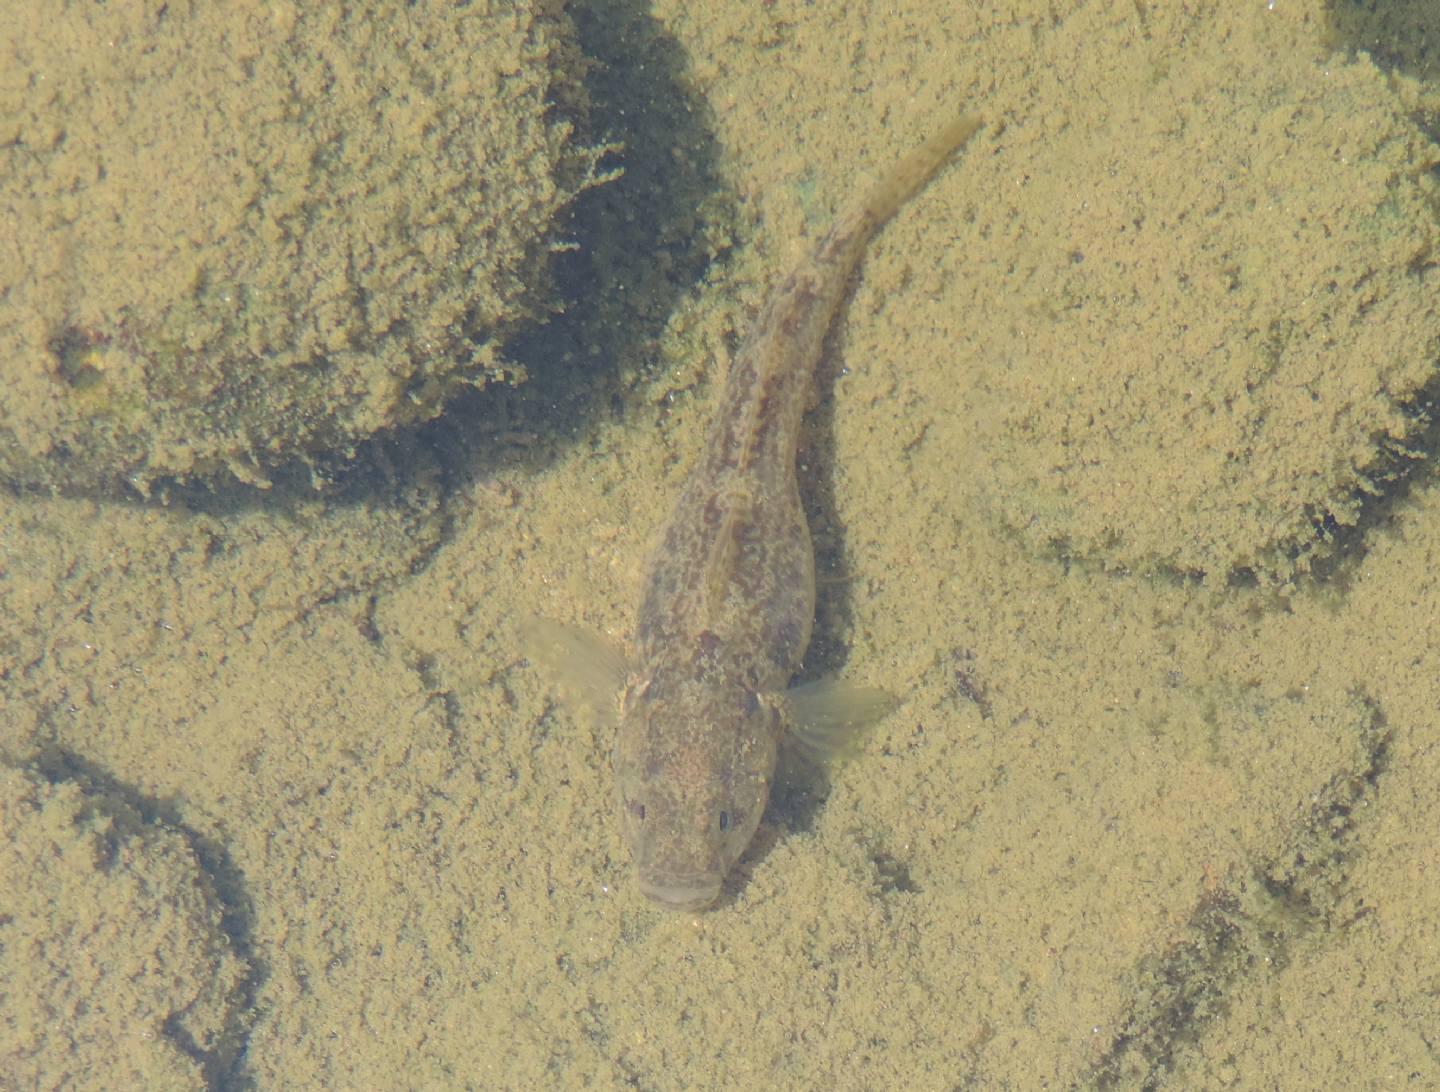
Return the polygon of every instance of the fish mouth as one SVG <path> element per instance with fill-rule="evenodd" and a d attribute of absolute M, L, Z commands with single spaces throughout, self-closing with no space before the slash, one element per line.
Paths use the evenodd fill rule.
<path fill-rule="evenodd" d="M 719 896 L 723 880 L 715 874 L 703 874 L 658 877 L 650 876 L 640 876 L 640 886 L 643 894 L 652 901 L 668 909 L 679 911 L 701 910 L 713 903 Z"/>

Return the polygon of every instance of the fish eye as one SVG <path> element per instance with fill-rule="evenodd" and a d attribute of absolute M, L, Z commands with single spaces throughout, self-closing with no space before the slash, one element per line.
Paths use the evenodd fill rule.
<path fill-rule="evenodd" d="M 729 812 L 725 810 L 721 810 L 719 814 L 719 828 L 721 832 L 727 831 L 730 824 L 730 819 Z"/>
<path fill-rule="evenodd" d="M 644 820 L 646 816 L 646 809 L 643 801 L 631 800 L 627 802 L 627 807 L 633 817 L 640 821 Z"/>

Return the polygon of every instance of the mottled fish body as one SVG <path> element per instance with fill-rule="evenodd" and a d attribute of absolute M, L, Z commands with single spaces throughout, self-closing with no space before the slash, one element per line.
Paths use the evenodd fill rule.
<path fill-rule="evenodd" d="M 811 376 L 849 279 L 873 235 L 979 127 L 978 120 L 966 116 L 951 123 L 905 157 L 817 243 L 810 256 L 777 286 L 730 367 L 702 453 L 679 495 L 648 562 L 629 660 L 572 630 L 537 620 L 530 629 L 535 657 L 586 692 L 575 695 L 603 712 L 619 713 L 614 765 L 623 830 L 633 854 L 642 892 L 663 907 L 685 910 L 706 907 L 718 897 L 724 877 L 751 840 L 765 806 L 782 736 L 819 755 L 841 750 L 894 703 L 881 691 L 828 680 L 786 690 L 808 647 L 815 605 L 813 548 L 799 495 L 795 457 Z"/>

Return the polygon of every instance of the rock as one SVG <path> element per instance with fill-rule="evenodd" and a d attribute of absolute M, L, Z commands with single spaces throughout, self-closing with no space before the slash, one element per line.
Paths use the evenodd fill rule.
<path fill-rule="evenodd" d="M 110 492 L 225 472 L 263 486 L 272 467 L 308 452 L 345 453 L 376 431 L 430 419 L 458 389 L 520 378 L 501 353 L 507 336 L 552 311 L 547 260 L 557 241 L 557 214 L 594 179 L 597 150 L 579 144 L 573 130 L 585 111 L 571 23 L 546 3 L 313 8 L 284 2 L 257 7 L 118 4 L 55 10 L 23 5 L 0 48 L 0 200 L 7 226 L 0 247 L 0 477 L 20 487 Z"/>

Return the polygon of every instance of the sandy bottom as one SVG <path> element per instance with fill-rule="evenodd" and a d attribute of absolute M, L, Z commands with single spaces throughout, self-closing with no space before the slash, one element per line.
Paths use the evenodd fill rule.
<path fill-rule="evenodd" d="M 667 0 L 652 15 L 709 110 L 742 242 L 682 304 L 665 332 L 580 422 L 547 421 L 543 405 L 459 454 L 416 441 L 340 499 L 289 492 L 172 497 L 170 505 L 0 497 L 0 1084 L 50 1088 L 1371 1088 L 1440 1085 L 1440 887 L 1433 833 L 1440 795 L 1440 486 L 1427 457 L 1400 473 L 1383 461 L 1394 445 L 1433 454 L 1384 401 L 1418 389 L 1409 351 L 1434 368 L 1434 318 L 1407 302 L 1427 263 L 1374 288 L 1421 227 L 1385 219 L 1425 183 L 1424 141 L 1402 129 L 1440 67 L 1421 47 L 1425 4 L 1392 5 L 1387 24 L 1338 25 L 1319 2 L 1170 16 L 1136 5 L 1045 4 L 1003 21 L 956 4 L 736 5 L 718 22 Z M 558 706 L 520 652 L 519 622 L 532 611 L 625 640 L 648 540 L 695 453 L 732 338 L 837 207 L 960 102 L 988 117 L 973 146 L 879 236 L 830 340 L 800 460 L 822 579 L 812 671 L 836 671 L 904 698 L 858 758 L 824 780 L 787 781 L 716 908 L 696 915 L 652 910 L 634 889 L 611 806 L 608 739 Z M 1293 285 L 1236 264 L 1235 285 L 1194 274 L 1226 263 L 1163 229 L 1108 251 L 1124 218 L 1095 199 L 1094 233 L 1054 242 L 1026 237 L 1028 186 L 1054 192 L 1060 146 L 1084 168 L 1073 194 L 1226 217 L 1225 193 L 1188 205 L 1154 181 L 1184 177 L 1150 133 L 1128 189 L 1077 152 L 1077 132 L 1123 146 L 1127 113 L 1162 84 L 1173 112 L 1219 95 L 1192 53 L 1209 43 L 1271 80 L 1257 119 L 1294 100 L 1308 105 L 1265 139 L 1295 141 L 1292 165 L 1346 119 L 1327 94 L 1374 115 L 1398 198 L 1377 206 L 1375 179 L 1356 177 L 1366 234 L 1330 279 L 1374 293 L 1362 312 L 1345 311 L 1352 289 L 1292 299 L 1290 342 L 1362 346 L 1318 379 L 1279 348 L 1257 382 L 1238 339 L 1203 361 L 1182 332 L 1208 327 L 1232 290 L 1257 314 Z M 1249 254 L 1290 256 L 1304 187 L 1287 182 Z M 1153 319 L 1135 300 L 1174 273 L 1198 288 Z M 1084 456 L 1064 468 L 1021 456 L 1028 429 Z M 1136 376 L 1169 376 L 1145 388 L 1206 408 L 1107 399 Z M 1241 389 L 1262 409 L 1244 445 L 1225 432 Z M 1046 282 L 1046 252 L 1094 279 Z M 1181 158 L 1203 149 L 1193 117 L 1170 143 Z M 1226 465 L 1208 480 L 1173 473 L 1214 459 L 1222 435 Z M 1018 414 L 1027 368 L 1047 401 Z M 1403 321 L 1407 351 L 1373 349 Z M 1265 427 L 1279 413 L 1303 423 L 1287 437 Z M 1378 59 L 1330 57 L 1358 42 Z M 1356 481 L 1380 492 L 1352 505 Z"/>

